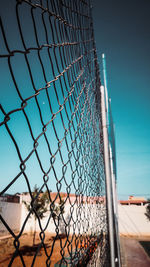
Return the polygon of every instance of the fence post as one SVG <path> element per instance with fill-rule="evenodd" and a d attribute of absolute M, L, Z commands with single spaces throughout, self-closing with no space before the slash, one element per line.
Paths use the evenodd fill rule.
<path fill-rule="evenodd" d="M 108 220 L 109 235 L 110 249 L 111 267 L 115 267 L 115 256 L 114 237 L 114 233 L 113 214 L 113 208 L 112 189 L 111 174 L 110 163 L 110 159 L 109 146 L 108 137 L 107 118 L 105 101 L 104 86 L 102 86 L 100 87 L 101 93 L 101 104 L 102 122 L 103 133 L 104 149 L 104 163 L 105 167 L 106 183 L 106 196 L 107 202 Z"/>
<path fill-rule="evenodd" d="M 115 262 L 116 266 L 121 266 L 120 249 L 119 231 L 118 224 L 118 208 L 117 203 L 118 203 L 117 199 L 116 184 L 116 179 L 113 167 L 113 158 L 111 146 L 110 147 L 110 156 L 111 172 L 112 188 L 113 205 L 114 221 L 114 226 L 115 232 L 114 230 L 116 240 L 114 240 L 115 254 Z"/>

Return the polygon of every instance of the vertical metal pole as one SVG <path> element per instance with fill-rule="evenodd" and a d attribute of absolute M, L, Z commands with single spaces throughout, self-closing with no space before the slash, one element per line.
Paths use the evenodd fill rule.
<path fill-rule="evenodd" d="M 120 247 L 119 231 L 118 224 L 118 203 L 117 196 L 116 185 L 116 181 L 115 174 L 113 168 L 113 159 L 111 145 L 110 148 L 110 154 L 111 170 L 112 187 L 113 202 L 114 212 L 114 223 L 115 233 L 116 243 L 114 245 L 116 244 L 116 249 L 115 260 L 116 266 L 121 266 Z"/>
<path fill-rule="evenodd" d="M 115 262 L 116 266 L 121 266 L 120 249 L 120 241 L 119 237 L 118 220 L 118 210 L 117 203 L 118 205 L 117 197 L 116 186 L 116 182 L 115 175 L 113 167 L 113 159 L 111 145 L 110 148 L 110 158 L 111 172 L 112 188 L 113 205 L 114 219 L 114 227 L 115 237 L 113 238 L 116 238 L 116 242 L 114 244 L 114 248 L 116 244 L 115 258 Z"/>
<path fill-rule="evenodd" d="M 118 220 L 117 202 L 116 185 L 116 162 L 114 156 L 115 158 L 115 149 L 114 140 L 112 140 L 112 143 L 113 144 L 109 145 L 109 140 L 108 143 L 109 163 L 110 169 L 110 185 L 111 195 L 111 199 L 112 217 L 113 215 L 112 220 L 113 235 L 113 244 L 111 243 L 110 245 L 114 247 L 114 251 L 111 253 L 114 253 L 114 261 L 116 266 L 121 266 L 120 253 L 120 243 L 119 239 Z M 110 98 L 108 101 L 107 82 L 107 78 L 106 63 L 105 54 L 102 54 L 103 71 L 104 83 L 104 96 L 106 117 L 106 122 L 107 124 L 110 123 L 110 127 L 112 132 L 113 132 L 113 136 L 110 137 L 113 138 L 114 138 L 114 131 L 112 123 L 112 117 L 108 115 L 109 111 L 111 116 L 111 102 Z M 107 136 L 108 134 L 108 128 L 107 130 Z M 111 145 L 114 146 L 112 148 L 111 146 Z M 113 152 L 112 154 L 112 150 L 113 148 Z"/>
<path fill-rule="evenodd" d="M 114 246 L 116 245 L 116 249 L 115 260 L 116 266 L 121 266 L 120 247 L 119 231 L 118 224 L 118 202 L 117 198 L 116 183 L 115 174 L 113 168 L 113 163 L 112 150 L 110 145 L 110 154 L 111 170 L 112 187 L 113 202 L 114 214 L 114 223 L 115 233 L 116 243 L 115 242 Z"/>
<path fill-rule="evenodd" d="M 116 207 L 116 202 L 117 204 L 116 197 L 116 190 L 115 186 L 116 188 L 115 183 L 115 176 L 113 168 L 113 162 L 112 149 L 110 145 L 109 147 L 110 155 L 110 159 L 111 173 L 112 187 L 112 195 L 113 201 L 114 211 L 115 215 L 114 213 L 115 216 L 117 212 Z"/>
<path fill-rule="evenodd" d="M 106 65 L 105 54 L 102 54 L 102 60 L 103 66 L 103 70 L 104 84 L 105 96 L 106 110 L 108 113 L 108 99 L 107 84 L 107 80 Z M 108 117 L 108 114 L 107 115 Z"/>
<path fill-rule="evenodd" d="M 110 251 L 111 263 L 111 267 L 115 267 L 115 255 L 114 238 L 113 211 L 112 206 L 113 208 L 112 189 L 111 177 L 110 160 L 109 146 L 108 137 L 107 118 L 105 100 L 104 88 L 105 87 L 101 86 L 101 103 L 102 121 L 103 131 L 104 149 L 104 156 L 105 166 L 106 184 L 106 190 L 107 200 L 108 218 L 109 235 L 110 245 Z"/>

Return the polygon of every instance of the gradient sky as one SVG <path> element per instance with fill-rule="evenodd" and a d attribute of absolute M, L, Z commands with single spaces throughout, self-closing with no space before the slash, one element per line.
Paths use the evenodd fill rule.
<path fill-rule="evenodd" d="M 150 26 L 150 0 L 110 0 L 112 1 L 93 0 L 93 14 L 96 43 L 102 78 L 101 53 L 105 53 L 106 57 L 108 85 L 109 95 L 112 100 L 112 109 L 115 126 L 116 136 L 117 168 L 118 190 L 119 198 L 127 198 L 130 194 L 150 196 L 150 125 L 149 121 L 150 111 Z M 4 127 L 1 127 L 1 137 L 0 141 L 1 155 L 1 174 L 3 182 L 0 187 L 5 187 L 15 176 L 19 171 L 19 162 L 17 154 L 13 144 Z M 23 49 L 22 44 L 18 30 L 15 13 L 15 1 L 5 0 L 1 9 L 3 22 L 5 26 L 5 33 L 11 50 L 16 49 Z M 3 58 L 0 65 L 1 71 L 1 81 L 0 98 L 6 112 L 20 106 L 21 102 L 18 97 L 8 69 L 7 60 Z M 18 142 L 23 158 L 30 152 L 33 147 L 33 142 L 22 113 L 13 114 L 8 124 Z M 30 80 L 29 75 L 23 54 L 18 54 L 11 58 L 11 62 L 15 77 L 23 98 L 30 96 L 34 91 Z M 25 39 L 26 45 L 36 46 L 36 43 L 31 18 L 27 12 L 25 3 L 20 11 L 22 29 Z M 35 118 L 34 113 L 38 115 L 37 107 L 33 97 L 28 103 L 26 111 L 32 125 L 33 132 L 36 137 L 41 133 L 42 125 L 39 116 Z M 28 56 L 32 68 L 32 72 L 36 87 L 40 88 L 45 82 L 41 68 L 37 59 L 36 52 L 32 51 Z M 33 188 L 38 176 L 43 177 L 35 156 L 30 159 L 30 165 L 27 164 L 27 174 Z M 42 108 L 42 115 L 45 122 L 49 120 L 48 116 L 49 110 L 45 92 L 42 90 L 38 98 L 39 104 Z M 35 15 L 39 39 L 39 43 L 46 42 L 42 24 L 37 9 Z M 44 139 L 41 138 L 40 145 L 38 149 L 45 168 L 49 165 L 48 149 L 43 149 Z M 21 176 L 11 188 L 11 192 L 22 191 L 27 191 L 25 179 Z M 50 68 L 45 68 L 47 81 L 53 79 Z M 57 149 L 51 140 L 54 136 L 54 130 L 49 128 L 53 153 Z M 45 66 L 49 66 L 48 65 L 44 50 L 40 53 Z M 62 133 L 59 122 L 60 119 L 58 115 L 55 126 L 59 128 L 60 139 Z M 1 45 L 1 53 L 8 53 L 2 40 Z M 58 109 L 58 103 L 53 100 L 53 112 Z M 54 90 L 51 90 L 51 99 L 55 99 Z M 23 141 L 24 132 L 26 132 L 26 145 Z M 3 120 L 4 115 L 0 112 L 0 121 Z M 57 167 L 57 176 L 60 177 L 60 171 Z M 44 182 L 40 180 L 39 186 Z M 19 68 L 21 62 L 23 68 Z M 61 101 L 63 96 L 59 95 Z M 36 170 L 35 175 L 31 174 Z M 64 145 L 62 151 L 66 149 Z M 1 32 L 0 37 L 3 40 Z"/>
<path fill-rule="evenodd" d="M 79 103 L 84 94 L 77 98 L 76 96 L 83 87 L 83 78 L 77 79 L 81 69 L 78 63 L 78 68 L 74 68 L 74 75 L 71 69 L 73 61 L 77 59 L 84 52 L 80 49 L 79 55 L 77 49 L 73 49 L 72 53 L 68 52 L 67 46 L 64 52 L 66 59 L 61 59 L 58 49 L 51 49 L 50 52 L 51 61 L 48 55 L 48 51 L 46 47 L 42 47 L 39 53 L 40 59 L 35 48 L 46 43 L 70 42 L 71 40 L 82 41 L 82 34 L 76 33 L 69 27 L 67 29 L 67 34 L 59 34 L 58 18 L 56 22 L 53 15 L 49 22 L 49 15 L 46 11 L 42 20 L 43 10 L 39 7 L 32 9 L 26 1 L 16 5 L 16 0 L 4 0 L 0 11 L 5 34 L 10 51 L 15 50 L 14 55 L 10 57 L 10 62 L 6 55 L 9 53 L 4 41 L 4 35 L 0 26 L 0 52 L 3 56 L 0 61 L 1 76 L 0 79 L 0 102 L 5 112 L 7 113 L 13 110 L 10 115 L 10 119 L 7 124 L 12 135 L 11 137 L 3 124 L 0 130 L 0 174 L 1 178 L 0 189 L 4 193 L 28 192 L 29 183 L 32 191 L 36 183 L 39 188 L 43 185 L 44 173 L 49 173 L 49 180 L 47 184 L 50 190 L 55 191 L 66 191 L 77 192 L 78 188 L 86 190 L 86 183 L 81 182 L 81 169 L 79 164 L 82 159 L 81 155 L 78 151 L 77 147 L 81 141 L 76 136 L 79 131 L 77 125 L 86 132 L 86 126 L 81 126 L 76 119 L 76 111 L 74 98 L 76 98 L 76 107 Z M 89 106 L 94 104 L 95 95 L 90 93 L 89 105 L 82 106 L 84 111 L 81 112 L 88 129 L 87 131 L 91 140 L 97 144 L 95 137 L 92 139 L 93 134 L 89 119 L 91 113 L 88 112 Z M 36 89 L 43 88 L 46 84 L 54 79 L 64 70 L 64 63 L 67 68 L 67 73 L 63 74 L 64 79 L 59 79 L 50 85 L 48 92 L 51 105 L 49 105 L 45 89 L 40 90 L 36 100 L 34 96 Z M 85 71 L 83 71 L 89 91 L 93 92 L 93 84 L 87 70 L 88 66 L 83 56 L 82 64 Z M 86 141 L 88 154 L 87 158 L 91 161 L 86 168 L 86 172 L 93 172 L 91 157 L 97 152 L 90 153 L 91 141 Z M 20 109 L 22 101 L 22 99 L 27 99 L 27 104 L 24 108 L 28 121 Z M 46 128 L 47 141 L 43 135 L 43 125 L 47 124 L 52 119 L 54 120 Z M 34 141 L 37 137 L 39 145 L 36 149 L 38 156 L 33 152 Z M 98 173 L 101 177 L 101 194 L 103 189 L 103 170 L 99 169 Z M 20 162 L 25 162 L 26 168 L 24 173 L 20 172 Z M 0 107 L 0 122 L 4 121 L 4 115 Z M 25 57 L 23 51 L 31 47 L 30 51 Z M 66 102 L 60 116 L 60 105 L 64 106 L 64 96 Z M 94 76 L 94 60 L 90 67 Z M 61 11 L 51 6 L 50 8 L 56 13 Z M 93 49 L 93 41 L 87 48 Z M 69 130 L 64 140 L 65 132 L 64 128 Z M 47 6 L 47 1 L 42 1 L 43 5 Z M 72 94 L 68 101 L 68 91 Z M 92 178 L 88 189 L 91 190 Z M 91 35 L 87 36 L 83 38 L 91 38 Z M 98 158 L 94 157 L 94 163 Z M 68 19 L 72 20 L 68 14 Z M 86 158 L 83 163 L 86 164 Z M 40 2 L 37 0 L 32 2 Z M 56 112 L 57 116 L 53 116 Z M 56 1 L 49 1 L 49 3 Z M 63 118 L 62 123 L 61 114 Z M 92 105 L 93 113 L 94 109 Z"/>
<path fill-rule="evenodd" d="M 95 31 L 95 35 L 97 50 L 100 63 L 101 61 L 101 54 L 105 53 L 106 57 L 108 85 L 109 95 L 112 100 L 112 109 L 115 126 L 116 136 L 117 168 L 118 188 L 118 194 L 120 199 L 127 198 L 129 194 L 140 195 L 150 197 L 150 14 L 150 0 L 121 0 L 123 1 L 109 0 L 103 1 L 93 0 L 93 15 Z M 102 78 L 102 70 L 101 75 Z"/>

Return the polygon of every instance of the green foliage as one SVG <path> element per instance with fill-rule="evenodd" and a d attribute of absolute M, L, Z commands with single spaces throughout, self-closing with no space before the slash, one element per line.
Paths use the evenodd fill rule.
<path fill-rule="evenodd" d="M 37 216 L 40 220 L 41 219 L 43 218 L 45 213 L 46 213 L 48 209 L 47 210 L 48 204 L 48 192 L 42 193 L 38 195 L 39 189 L 36 184 L 32 193 L 32 199 L 31 203 L 27 203 L 26 201 L 23 202 L 26 207 L 27 210 L 33 215 L 34 215 L 35 225 L 33 237 L 33 247 L 35 244 L 36 228 L 36 224 Z"/>
<path fill-rule="evenodd" d="M 53 219 L 56 220 L 60 219 L 61 216 L 64 212 L 64 202 L 60 196 L 60 198 L 59 203 L 56 203 L 56 204 L 50 201 L 49 194 L 47 191 L 38 195 L 39 189 L 37 186 L 36 184 L 32 193 L 32 201 L 29 203 L 25 201 L 23 201 L 24 204 L 26 208 L 34 217 L 35 223 L 35 227 L 33 237 L 33 247 L 35 244 L 36 226 L 36 222 L 37 218 L 42 219 L 44 218 L 45 214 L 48 210 L 48 206 L 50 209 L 50 211 Z"/>
<path fill-rule="evenodd" d="M 62 200 L 61 196 L 58 204 L 56 204 L 52 203 L 50 207 L 51 211 L 51 212 L 53 219 L 59 219 L 57 218 L 65 212 L 64 207 L 64 200 Z"/>
<path fill-rule="evenodd" d="M 38 185 L 35 185 L 34 190 L 32 194 L 33 201 L 32 204 L 33 202 L 32 206 L 31 203 L 28 203 L 24 201 L 23 203 L 24 203 L 28 211 L 32 213 L 30 214 L 33 214 L 36 221 L 37 217 L 39 217 L 41 219 L 43 218 L 45 213 L 46 213 L 48 209 L 47 210 L 48 202 L 48 196 L 47 192 L 43 193 L 38 195 L 38 198 L 37 195 L 39 191 L 38 187 L 36 186 Z"/>
<path fill-rule="evenodd" d="M 48 206 L 50 206 L 50 208 L 51 214 L 54 219 L 58 219 L 58 217 L 64 213 L 64 199 L 63 201 L 60 195 L 59 198 L 59 203 L 56 203 L 56 204 L 50 201 L 47 191 L 38 195 L 37 197 L 37 195 L 39 191 L 39 189 L 36 184 L 32 193 L 32 198 L 33 198 L 32 202 L 32 206 L 31 203 L 27 203 L 26 201 L 22 202 L 25 204 L 27 210 L 33 215 L 34 215 L 35 219 L 36 220 L 38 216 L 41 220 L 44 216 L 44 215 L 48 210 Z"/>

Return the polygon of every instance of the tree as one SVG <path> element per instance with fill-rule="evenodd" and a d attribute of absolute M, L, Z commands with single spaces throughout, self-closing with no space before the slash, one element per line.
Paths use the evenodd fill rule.
<path fill-rule="evenodd" d="M 28 203 L 25 201 L 22 202 L 25 204 L 26 208 L 34 217 L 35 224 L 34 225 L 33 243 L 33 247 L 35 244 L 36 229 L 36 225 L 37 217 L 40 219 L 42 219 L 44 218 L 44 214 L 48 211 L 48 196 L 47 192 L 40 194 L 37 197 L 38 191 L 39 193 L 39 189 L 36 184 L 32 193 L 33 204 L 31 205 L 32 201 L 31 203 Z"/>
<path fill-rule="evenodd" d="M 146 206 L 146 210 L 145 214 L 148 220 L 150 220 L 150 203 Z M 149 199 L 149 201 L 150 201 L 150 200 Z"/>
<path fill-rule="evenodd" d="M 45 214 L 48 210 L 48 206 L 50 207 L 50 211 L 52 216 L 54 220 L 58 220 L 58 218 L 62 217 L 61 215 L 65 212 L 64 209 L 64 200 L 62 200 L 61 196 L 58 204 L 52 203 L 51 202 L 49 198 L 49 195 L 47 191 L 38 195 L 39 189 L 37 186 L 36 184 L 32 193 L 33 204 L 31 205 L 32 201 L 31 203 L 28 203 L 25 201 L 22 202 L 25 204 L 26 208 L 34 217 L 35 224 L 34 225 L 33 244 L 34 247 L 35 243 L 36 229 L 36 225 L 37 217 L 42 220 L 45 216 Z"/>
<path fill-rule="evenodd" d="M 64 207 L 64 199 L 63 201 L 60 195 L 59 197 L 60 199 L 58 204 L 54 204 L 54 202 L 51 206 L 51 212 L 53 219 L 57 219 L 57 221 L 59 216 L 60 218 L 60 214 L 61 215 L 65 212 Z"/>
<path fill-rule="evenodd" d="M 65 203 L 64 200 L 60 197 L 62 196 L 59 196 L 60 200 L 59 198 L 59 203 L 55 205 L 58 205 L 56 206 L 55 207 L 55 214 L 53 218 L 59 220 L 58 222 L 59 226 L 59 231 L 60 229 L 61 234 L 64 234 L 65 230 L 65 226 L 63 218 L 62 214 L 63 215 L 65 211 L 65 205 L 64 207 Z M 52 215 L 53 217 L 53 214 Z"/>

